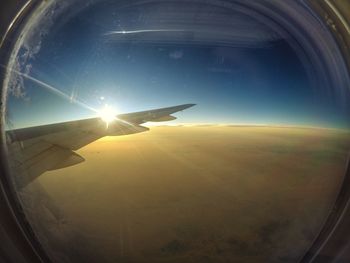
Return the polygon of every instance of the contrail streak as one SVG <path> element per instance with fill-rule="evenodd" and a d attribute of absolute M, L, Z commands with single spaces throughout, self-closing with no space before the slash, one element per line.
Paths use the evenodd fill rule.
<path fill-rule="evenodd" d="M 183 32 L 186 30 L 180 29 L 146 29 L 144 30 L 129 30 L 115 31 L 111 31 L 104 34 L 105 35 L 123 34 L 136 34 L 140 33 L 155 32 Z"/>

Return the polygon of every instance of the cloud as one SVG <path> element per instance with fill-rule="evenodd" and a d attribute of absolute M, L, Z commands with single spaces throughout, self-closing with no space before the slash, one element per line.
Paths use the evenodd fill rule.
<path fill-rule="evenodd" d="M 16 98 L 29 100 L 24 83 L 24 76 L 30 76 L 33 62 L 36 58 L 41 49 L 43 41 L 50 32 L 53 26 L 57 26 L 56 19 L 72 4 L 67 0 L 63 0 L 55 2 L 43 2 L 35 11 L 24 27 L 13 48 L 11 58 L 7 66 L 8 70 L 8 73 L 5 80 L 4 85 L 8 87 L 7 93 Z"/>
<path fill-rule="evenodd" d="M 177 60 L 182 58 L 184 54 L 183 50 L 176 50 L 174 51 L 169 53 L 169 57 L 172 59 Z"/>

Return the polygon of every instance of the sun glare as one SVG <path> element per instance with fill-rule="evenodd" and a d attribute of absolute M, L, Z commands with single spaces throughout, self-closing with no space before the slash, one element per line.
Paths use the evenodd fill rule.
<path fill-rule="evenodd" d="M 104 108 L 103 108 L 99 111 L 99 115 L 102 120 L 107 123 L 107 125 L 112 122 L 112 121 L 116 119 L 117 111 L 112 107 L 108 105 L 105 105 Z"/>

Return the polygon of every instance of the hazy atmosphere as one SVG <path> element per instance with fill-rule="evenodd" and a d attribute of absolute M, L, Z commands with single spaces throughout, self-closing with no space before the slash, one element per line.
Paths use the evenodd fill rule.
<path fill-rule="evenodd" d="M 38 179 L 64 215 L 64 221 L 52 226 L 50 217 L 45 221 L 45 208 L 28 206 L 44 241 L 48 239 L 42 226 L 47 224 L 50 238 L 44 246 L 62 247 L 61 241 L 66 247 L 62 250 L 73 258 L 78 257 L 88 261 L 121 262 L 296 262 L 308 248 L 328 215 L 342 181 L 347 155 L 350 148 L 349 133 L 316 129 L 254 127 L 223 127 L 199 126 L 193 127 L 153 127 L 151 131 L 141 134 L 104 138 L 77 151 L 87 160 L 83 163 L 72 167 L 45 173 Z"/>

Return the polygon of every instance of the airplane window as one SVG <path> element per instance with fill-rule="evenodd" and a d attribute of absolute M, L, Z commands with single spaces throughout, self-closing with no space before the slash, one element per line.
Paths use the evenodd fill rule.
<path fill-rule="evenodd" d="M 302 258 L 320 232 L 330 213 L 343 182 L 350 148 L 349 72 L 340 45 L 336 42 L 337 24 L 315 12 L 308 1 L 159 1 L 57 0 L 39 2 L 21 26 L 12 48 L 9 60 L 0 66 L 7 68 L 4 84 L 6 110 L 5 114 L 8 161 L 11 179 L 25 216 L 39 242 L 53 262 L 296 262 Z"/>

